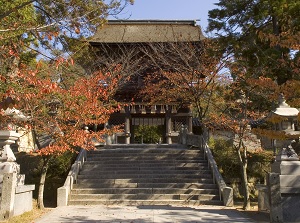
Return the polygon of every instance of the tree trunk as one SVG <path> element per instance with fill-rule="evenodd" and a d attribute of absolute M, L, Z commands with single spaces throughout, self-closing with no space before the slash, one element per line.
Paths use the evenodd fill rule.
<path fill-rule="evenodd" d="M 249 210 L 251 206 L 250 201 L 250 194 L 248 186 L 247 168 L 248 161 L 247 156 L 247 150 L 248 149 L 244 148 L 244 151 L 242 156 L 241 149 L 242 145 L 243 145 L 242 141 L 240 141 L 239 145 L 236 149 L 239 159 L 240 167 L 241 165 L 242 179 L 242 185 L 244 190 L 243 197 L 244 197 L 243 208 L 245 210 Z"/>
<path fill-rule="evenodd" d="M 250 210 L 251 205 L 250 204 L 250 196 L 248 184 L 247 173 L 247 164 L 242 164 L 242 180 L 244 191 L 244 198 L 243 209 L 246 210 Z"/>
<path fill-rule="evenodd" d="M 38 190 L 38 194 L 37 205 L 39 209 L 44 209 L 43 194 L 44 196 L 44 187 L 47 173 L 49 165 L 49 162 L 51 158 L 43 157 L 43 164 L 41 172 L 39 185 Z M 37 140 L 37 135 L 35 130 L 32 131 L 33 135 L 33 139 L 35 144 L 37 145 L 38 149 L 42 149 L 41 148 L 38 138 Z"/>
<path fill-rule="evenodd" d="M 46 177 L 46 175 L 48 170 L 49 164 L 51 158 L 44 158 L 44 161 L 41 173 L 40 181 L 39 185 L 38 194 L 38 199 L 37 204 L 39 209 L 44 209 L 44 204 L 43 200 L 44 201 L 43 197 L 44 193 L 44 188 Z"/>

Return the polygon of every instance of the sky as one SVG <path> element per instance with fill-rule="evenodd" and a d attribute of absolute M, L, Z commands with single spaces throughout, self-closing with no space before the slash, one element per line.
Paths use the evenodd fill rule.
<path fill-rule="evenodd" d="M 219 2 L 218 0 L 135 0 L 135 3 L 132 5 L 128 5 L 118 17 L 120 19 L 145 19 L 176 20 L 201 20 L 196 23 L 201 27 L 203 31 L 206 29 L 207 25 L 208 11 L 217 7 L 213 4 Z"/>

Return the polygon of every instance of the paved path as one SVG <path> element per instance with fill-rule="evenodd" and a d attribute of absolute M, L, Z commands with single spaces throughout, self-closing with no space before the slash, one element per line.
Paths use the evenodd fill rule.
<path fill-rule="evenodd" d="M 244 213 L 233 208 L 229 208 L 213 206 L 192 206 L 180 207 L 164 205 L 150 206 L 117 206 L 113 205 L 109 206 L 101 205 L 97 205 L 93 206 L 74 206 L 58 207 L 54 209 L 35 221 L 35 223 L 96 223 L 100 222 L 105 223 L 177 223 L 199 223 L 197 222 L 206 223 L 244 223 L 265 222 L 267 221 L 256 221 L 254 220 Z"/>

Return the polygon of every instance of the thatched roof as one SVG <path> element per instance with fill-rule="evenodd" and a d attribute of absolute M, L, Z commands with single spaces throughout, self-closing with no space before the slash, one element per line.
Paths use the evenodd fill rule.
<path fill-rule="evenodd" d="M 93 45 L 104 43 L 138 43 L 161 42 L 196 42 L 200 41 L 205 38 L 202 33 L 201 28 L 197 25 L 195 21 L 191 20 L 110 20 L 99 29 L 89 42 Z"/>

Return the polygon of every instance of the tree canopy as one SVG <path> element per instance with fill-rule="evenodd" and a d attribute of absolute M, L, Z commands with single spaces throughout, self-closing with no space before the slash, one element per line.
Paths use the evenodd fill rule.
<path fill-rule="evenodd" d="M 225 75 L 223 73 L 224 64 L 220 57 L 212 54 L 217 43 L 210 39 L 206 39 L 201 42 L 185 42 L 181 43 L 149 44 L 147 47 L 143 48 L 144 53 L 150 58 L 151 64 L 156 70 L 155 75 L 152 71 L 145 79 L 146 87 L 142 90 L 142 94 L 145 100 L 149 99 L 153 103 L 174 103 L 180 106 L 192 105 L 194 109 L 194 116 L 202 120 L 211 109 L 211 103 L 209 103 L 215 96 L 216 88 L 221 84 L 227 82 Z"/>
<path fill-rule="evenodd" d="M 236 135 L 237 142 L 233 147 L 238 157 L 242 171 L 244 190 L 244 209 L 250 208 L 249 190 L 247 183 L 248 148 L 244 142 L 249 140 L 249 126 L 253 120 L 260 120 L 268 115 L 270 111 L 275 108 L 278 96 L 282 91 L 288 100 L 290 105 L 299 107 L 299 76 L 300 54 L 299 49 L 300 37 L 300 2 L 295 0 L 280 0 L 276 1 L 264 0 L 257 0 L 253 1 L 245 0 L 234 0 L 230 1 L 222 0 L 215 4 L 217 7 L 209 12 L 209 21 L 208 32 L 214 32 L 214 37 L 219 43 L 219 51 L 226 59 L 226 66 L 229 70 L 233 81 L 222 89 L 222 100 L 225 101 L 219 114 L 213 115 L 210 120 L 212 125 L 216 125 L 220 128 L 228 130 Z M 271 128 L 266 131 L 256 131 L 259 132 L 268 132 L 264 136 L 274 139 L 275 138 L 280 139 L 284 136 L 275 133 Z M 244 96 L 239 99 L 239 94 Z"/>
<path fill-rule="evenodd" d="M 118 64 L 107 64 L 106 70 L 100 69 L 96 72 L 87 72 L 79 66 L 74 64 L 76 51 L 71 52 L 71 48 L 76 44 L 81 47 L 87 45 L 85 39 L 94 33 L 104 22 L 108 15 L 117 15 L 125 6 L 134 1 L 124 0 L 101 1 L 95 0 L 72 0 L 68 1 L 62 0 L 18 0 L 14 1 L 1 1 L 0 6 L 0 112 L 1 129 L 9 129 L 13 126 L 34 132 L 36 137 L 36 143 L 38 147 L 38 154 L 42 155 L 45 161 L 41 176 L 38 204 L 43 209 L 43 194 L 45 178 L 50 160 L 67 151 L 74 151 L 78 147 L 89 149 L 94 148 L 91 138 L 96 138 L 103 141 L 103 135 L 111 130 L 104 130 L 97 132 L 86 131 L 83 126 L 95 124 L 104 124 L 108 121 L 109 115 L 115 111 L 120 110 L 121 106 L 114 101 L 113 97 L 122 69 Z M 41 146 L 38 139 L 42 135 L 46 135 L 49 140 L 45 145 Z M 17 110 L 22 118 L 16 119 L 12 118 Z M 70 39 L 79 39 L 81 44 L 70 41 Z"/>
<path fill-rule="evenodd" d="M 245 69 L 247 73 L 247 77 L 269 77 L 276 81 L 279 85 L 283 84 L 292 79 L 299 79 L 299 56 L 300 6 L 299 1 L 295 0 L 266 1 L 262 0 L 253 1 L 243 0 L 235 0 L 231 1 L 221 0 L 216 4 L 217 8 L 209 11 L 209 24 L 207 32 L 216 32 L 216 36 L 222 45 L 221 51 L 232 56 L 231 66 L 235 68 Z M 236 70 L 232 68 L 232 74 L 235 75 Z"/>

